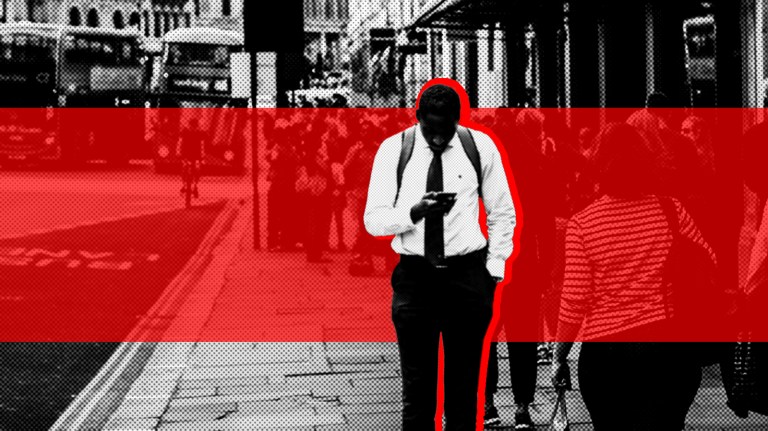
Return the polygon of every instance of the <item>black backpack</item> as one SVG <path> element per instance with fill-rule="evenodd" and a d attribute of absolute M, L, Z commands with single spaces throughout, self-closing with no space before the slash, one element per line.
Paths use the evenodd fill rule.
<path fill-rule="evenodd" d="M 482 198 L 482 182 L 483 178 L 480 157 L 475 141 L 470 130 L 470 129 L 459 125 L 457 132 L 462 145 L 476 172 L 478 183 L 478 189 L 479 197 Z M 401 187 L 403 174 L 408 163 L 412 155 L 415 143 L 416 129 L 417 125 L 402 131 L 402 146 L 397 173 L 397 192 L 395 202 L 396 204 Z"/>

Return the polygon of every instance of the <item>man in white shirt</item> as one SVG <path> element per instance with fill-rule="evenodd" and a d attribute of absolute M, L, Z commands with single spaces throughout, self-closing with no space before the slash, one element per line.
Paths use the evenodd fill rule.
<path fill-rule="evenodd" d="M 412 153 L 405 166 L 398 191 L 398 167 L 407 131 L 389 138 L 380 146 L 374 161 L 364 219 L 366 230 L 373 236 L 395 236 L 391 246 L 402 257 L 392 276 L 393 295 L 392 314 L 399 345 L 403 383 L 403 431 L 421 431 L 435 429 L 439 341 L 442 334 L 445 358 L 445 431 L 475 430 L 477 426 L 477 400 L 479 372 L 484 338 L 492 316 L 495 287 L 505 276 L 505 263 L 512 253 L 516 214 L 501 156 L 493 141 L 485 134 L 472 130 L 468 132 L 474 141 L 480 161 L 480 173 L 475 167 L 457 132 L 461 108 L 460 98 L 454 90 L 444 85 L 432 85 L 424 91 L 419 101 Z M 483 235 L 479 221 L 479 196 L 482 196 L 487 218 L 488 239 Z M 443 199 L 446 192 L 456 194 L 454 199 Z"/>

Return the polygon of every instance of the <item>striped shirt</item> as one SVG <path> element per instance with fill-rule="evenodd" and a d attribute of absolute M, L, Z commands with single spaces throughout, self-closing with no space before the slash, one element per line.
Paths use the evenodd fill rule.
<path fill-rule="evenodd" d="M 583 325 L 582 340 L 592 340 L 672 317 L 668 295 L 669 289 L 662 286 L 663 266 L 672 246 L 672 236 L 665 215 L 658 197 L 652 196 L 631 200 L 604 196 L 570 219 L 566 232 L 564 281 L 559 319 L 564 323 Z M 706 248 L 714 261 L 714 255 L 691 218 L 680 203 L 675 200 L 681 235 Z"/>

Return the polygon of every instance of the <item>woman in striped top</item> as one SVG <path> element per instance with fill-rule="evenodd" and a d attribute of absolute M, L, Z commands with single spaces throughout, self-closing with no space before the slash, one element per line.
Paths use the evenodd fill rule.
<path fill-rule="evenodd" d="M 600 138 L 596 159 L 602 197 L 569 220 L 566 236 L 566 264 L 557 341 L 575 340 L 580 330 L 584 341 L 579 360 L 579 379 L 582 395 L 597 430 L 683 430 L 686 415 L 700 384 L 702 369 L 685 354 L 685 345 L 677 343 L 631 343 L 618 341 L 647 340 L 664 331 L 670 314 L 668 290 L 662 283 L 663 266 L 672 246 L 672 235 L 654 181 L 653 157 L 637 130 L 627 124 L 614 124 L 607 127 Z M 681 204 L 674 200 L 681 234 L 711 251 L 691 218 Z M 567 377 L 567 359 L 572 343 L 559 343 L 556 348 L 553 373 L 556 384 Z"/>

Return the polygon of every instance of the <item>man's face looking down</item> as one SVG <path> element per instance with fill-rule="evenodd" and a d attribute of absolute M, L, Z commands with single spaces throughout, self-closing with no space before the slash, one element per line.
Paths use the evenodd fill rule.
<path fill-rule="evenodd" d="M 424 112 L 420 109 L 417 114 L 422 133 L 425 138 L 430 145 L 439 147 L 443 147 L 452 139 L 456 132 L 458 124 L 458 120 L 447 114 L 438 112 Z"/>

